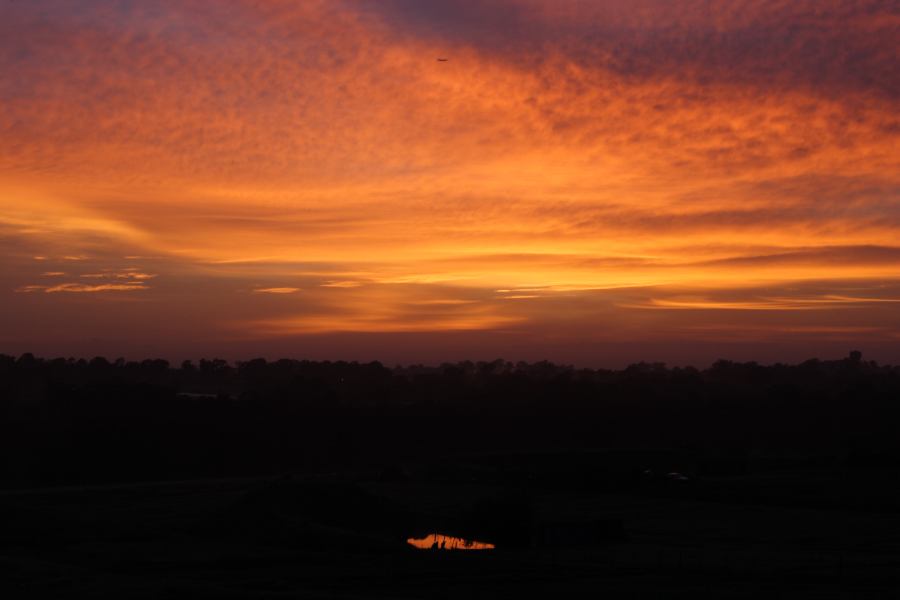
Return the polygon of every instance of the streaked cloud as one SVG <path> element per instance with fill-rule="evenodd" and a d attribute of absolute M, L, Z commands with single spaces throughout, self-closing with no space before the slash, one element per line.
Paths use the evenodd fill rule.
<path fill-rule="evenodd" d="M 274 337 L 348 332 L 363 333 L 434 332 L 492 330 L 514 326 L 525 321 L 524 316 L 507 314 L 485 303 L 450 301 L 409 301 L 407 295 L 395 297 L 382 291 L 368 293 L 365 298 L 335 299 L 328 306 L 326 311 L 250 321 L 240 326 L 246 336 L 274 336 Z"/>
<path fill-rule="evenodd" d="M 687 298 L 651 299 L 645 304 L 631 305 L 636 308 L 658 309 L 717 310 L 787 311 L 800 310 L 831 310 L 835 308 L 859 308 L 870 303 L 900 303 L 900 298 L 869 298 L 827 295 L 819 297 L 809 298 L 797 297 L 793 298 L 777 297 L 766 297 L 748 301 L 719 301 L 709 300 L 701 297 Z"/>
<path fill-rule="evenodd" d="M 141 283 L 104 284 L 90 285 L 71 283 L 66 283 L 52 286 L 31 285 L 20 287 L 15 291 L 27 293 L 41 291 L 47 293 L 92 293 L 103 292 L 140 291 L 148 289 Z"/>
<path fill-rule="evenodd" d="M 273 294 L 292 294 L 300 291 L 300 288 L 290 287 L 272 287 L 270 288 L 258 288 L 253 290 L 254 293 Z"/>

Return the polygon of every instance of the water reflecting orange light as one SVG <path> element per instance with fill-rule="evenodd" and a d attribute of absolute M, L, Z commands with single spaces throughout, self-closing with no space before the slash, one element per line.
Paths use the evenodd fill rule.
<path fill-rule="evenodd" d="M 407 543 L 418 549 L 470 550 L 490 550 L 496 548 L 493 544 L 438 534 L 431 534 L 423 538 L 408 538 Z"/>

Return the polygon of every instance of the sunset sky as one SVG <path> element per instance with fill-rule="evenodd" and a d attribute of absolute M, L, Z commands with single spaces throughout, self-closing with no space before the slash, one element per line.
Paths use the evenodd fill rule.
<path fill-rule="evenodd" d="M 877 361 L 900 363 L 900 4 L 895 0 L 245 0 L 6 1 L 0 14 L 0 353 L 49 355 L 243 359 L 255 356 L 435 363 L 463 359 L 551 360 L 585 366 L 618 367 L 641 359 L 704 366 L 720 357 L 765 362 L 841 357 L 856 347 Z"/>

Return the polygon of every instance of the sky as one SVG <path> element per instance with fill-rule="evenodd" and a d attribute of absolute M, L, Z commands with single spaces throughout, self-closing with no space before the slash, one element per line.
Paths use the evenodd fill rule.
<path fill-rule="evenodd" d="M 841 357 L 854 348 L 881 362 L 900 363 L 900 8 L 896 0 L 309 0 L 5 1 L 0 15 L 0 353 L 79 356 L 249 359 L 254 356 L 433 364 L 464 359 L 548 360 L 588 367 L 618 367 L 641 360 L 704 366 L 719 358 L 768 362 Z"/>

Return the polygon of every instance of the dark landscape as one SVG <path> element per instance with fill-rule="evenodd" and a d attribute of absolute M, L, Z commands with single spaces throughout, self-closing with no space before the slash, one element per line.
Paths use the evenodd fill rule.
<path fill-rule="evenodd" d="M 357 597 L 437 598 L 601 594 L 617 597 L 728 598 L 888 598 L 900 583 L 900 449 L 896 433 L 900 407 L 900 368 L 876 365 L 854 351 L 846 359 L 771 366 L 721 361 L 704 370 L 638 363 L 620 371 L 577 369 L 545 363 L 466 362 L 435 367 L 258 359 L 233 365 L 217 359 L 171 367 L 165 361 L 47 360 L 28 355 L 0 358 L 3 457 L 0 507 L 0 573 L 4 588 L 24 595 L 87 594 L 96 597 L 352 598 Z M 417 549 L 406 540 L 426 538 L 433 533 L 493 545 L 484 550 Z"/>
<path fill-rule="evenodd" d="M 900 0 L 0 0 L 0 598 L 178 599 L 763 599 L 899 599 L 900 584 Z"/>

